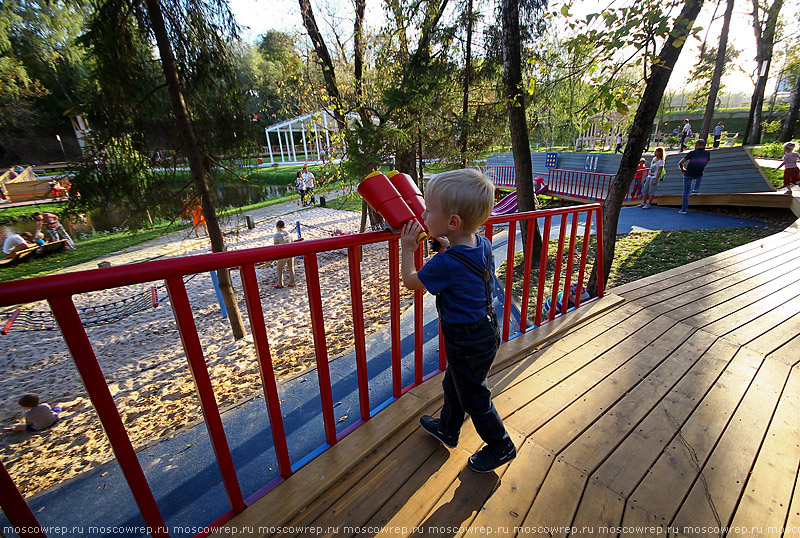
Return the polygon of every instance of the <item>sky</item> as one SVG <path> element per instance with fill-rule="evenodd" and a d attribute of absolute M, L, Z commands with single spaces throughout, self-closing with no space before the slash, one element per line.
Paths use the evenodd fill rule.
<path fill-rule="evenodd" d="M 289 32 L 303 32 L 298 0 L 230 0 L 231 7 L 239 23 L 246 28 L 244 38 L 249 41 L 271 29 Z M 737 63 L 749 73 L 743 73 L 736 69 L 729 69 L 723 81 L 729 92 L 753 93 L 754 85 L 749 76 L 755 69 L 755 36 L 748 10 L 752 4 L 750 0 L 737 0 L 728 42 L 741 51 Z M 707 46 L 717 47 L 726 2 L 721 1 L 714 22 L 710 23 L 717 2 L 707 0 L 696 24 L 703 27 L 699 40 L 692 40 L 685 45 L 667 89 L 678 92 L 684 88 L 689 89 L 692 85 L 687 81 L 689 73 L 696 62 L 703 39 L 707 39 Z M 312 0 L 318 22 L 322 27 L 324 10 L 352 19 L 352 2 L 348 0 Z M 618 6 L 637 0 L 577 0 L 572 10 L 573 14 L 584 14 L 610 4 Z M 367 5 L 367 24 L 375 28 L 381 23 L 382 11 L 380 0 L 368 0 Z M 785 0 L 784 15 L 788 15 L 796 29 L 797 23 L 798 0 Z M 770 71 L 770 80 L 767 87 L 770 94 L 775 88 L 775 78 L 781 66 L 775 62 Z M 562 1 L 554 0 L 549 4 L 552 11 L 559 11 Z"/>

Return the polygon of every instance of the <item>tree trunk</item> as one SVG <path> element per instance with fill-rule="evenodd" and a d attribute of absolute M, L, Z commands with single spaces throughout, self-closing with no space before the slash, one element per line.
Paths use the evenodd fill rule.
<path fill-rule="evenodd" d="M 800 111 L 800 69 L 799 67 L 795 83 L 792 92 L 791 104 L 781 132 L 780 139 L 781 142 L 787 142 L 792 140 L 794 131 L 794 127 Z"/>
<path fill-rule="evenodd" d="M 514 161 L 519 212 L 533 211 L 539 207 L 535 197 L 533 185 L 531 153 L 526 119 L 524 93 L 522 83 L 522 69 L 519 18 L 519 0 L 502 0 L 503 80 Z M 542 238 L 537 224 L 534 220 L 534 231 L 533 252 L 524 254 L 539 257 L 542 247 Z M 527 226 L 523 225 L 522 230 L 524 244 L 527 244 Z"/>
<path fill-rule="evenodd" d="M 603 282 L 607 284 L 611 266 L 613 262 L 619 215 L 623 200 L 627 193 L 635 174 L 651 128 L 674 66 L 680 54 L 687 36 L 703 4 L 703 0 L 687 0 L 653 66 L 628 135 L 628 143 L 625 147 L 617 175 L 603 204 L 603 263 L 604 269 Z M 591 296 L 598 296 L 598 268 L 595 263 L 587 288 Z"/>
<path fill-rule="evenodd" d="M 725 60 L 729 30 L 734 4 L 734 0 L 728 0 L 725 15 L 724 13 L 723 25 L 719 41 L 718 52 L 714 70 L 712 77 L 708 99 L 706 106 L 702 125 L 700 130 L 699 139 L 706 140 L 713 122 L 714 110 L 720 84 L 721 77 L 725 66 Z"/>
<path fill-rule="evenodd" d="M 355 5 L 354 44 L 354 89 L 356 105 L 363 125 L 368 125 L 371 121 L 370 114 L 364 106 L 363 85 L 363 63 L 364 53 L 363 24 L 366 0 L 356 0 Z"/>
<path fill-rule="evenodd" d="M 210 194 L 206 171 L 201 152 L 197 144 L 190 118 L 184 100 L 179 80 L 177 66 L 166 29 L 159 0 L 145 0 L 156 39 L 174 113 L 185 153 L 188 160 L 194 185 L 200 197 L 209 237 L 214 252 L 222 252 L 226 250 L 223 237 Z M 229 271 L 221 269 L 218 273 L 221 291 L 227 310 L 234 338 L 239 339 L 244 337 L 243 321 L 234 294 Z"/>
<path fill-rule="evenodd" d="M 339 129 L 345 129 L 346 125 L 341 97 L 338 87 L 334 67 L 327 47 L 316 22 L 312 7 L 309 0 L 299 0 L 300 7 L 303 23 L 315 49 L 316 54 L 322 65 L 322 71 L 326 89 L 332 103 L 332 113 L 338 124 Z"/>
<path fill-rule="evenodd" d="M 468 0 L 467 9 L 467 22 L 466 45 L 464 76 L 461 127 L 461 161 L 462 167 L 466 168 L 467 164 L 468 140 L 470 130 L 469 117 L 469 94 L 471 82 L 472 67 L 471 56 L 471 47 L 473 28 L 473 0 Z"/>
<path fill-rule="evenodd" d="M 752 0 L 753 8 L 753 25 L 756 37 L 758 70 L 756 87 L 751 100 L 750 112 L 743 139 L 745 144 L 752 145 L 759 144 L 761 137 L 761 124 L 763 103 L 772 55 L 776 28 L 783 0 L 775 0 L 766 13 L 767 19 L 762 27 L 759 11 L 758 0 Z"/>

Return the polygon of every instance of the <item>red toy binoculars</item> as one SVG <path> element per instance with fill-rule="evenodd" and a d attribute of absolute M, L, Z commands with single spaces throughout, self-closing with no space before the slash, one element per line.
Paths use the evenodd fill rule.
<path fill-rule="evenodd" d="M 400 231 L 404 225 L 411 221 L 417 221 L 425 231 L 422 215 L 426 208 L 424 198 L 411 177 L 404 173 L 392 171 L 385 175 L 376 171 L 368 175 L 358 186 L 357 191 L 371 207 L 382 216 L 393 230 Z M 418 235 L 417 241 L 422 242 L 428 237 L 428 233 L 423 232 Z"/>

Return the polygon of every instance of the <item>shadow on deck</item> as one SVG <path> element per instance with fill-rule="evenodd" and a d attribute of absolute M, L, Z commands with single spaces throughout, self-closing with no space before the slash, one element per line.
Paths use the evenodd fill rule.
<path fill-rule="evenodd" d="M 228 523 L 214 535 L 351 536 L 406 535 L 557 536 L 593 534 L 637 536 L 723 536 L 727 526 L 739 527 L 731 536 L 782 535 L 782 528 L 800 528 L 800 492 L 796 493 L 800 458 L 800 373 L 796 364 L 800 361 L 800 281 L 800 220 L 785 231 L 759 241 L 612 290 L 607 297 L 532 339 L 530 333 L 503 346 L 490 379 L 496 405 L 519 448 L 517 459 L 493 473 L 481 476 L 466 469 L 467 458 L 481 443 L 468 421 L 457 449 L 447 450 L 417 426 L 421 413 L 438 414 L 442 391 L 437 380 L 414 389 Z"/>

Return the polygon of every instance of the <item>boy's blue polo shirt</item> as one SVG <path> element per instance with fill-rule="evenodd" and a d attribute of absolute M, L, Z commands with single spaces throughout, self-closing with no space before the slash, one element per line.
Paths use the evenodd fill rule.
<path fill-rule="evenodd" d="M 486 315 L 487 311 L 486 286 L 482 278 L 456 259 L 443 253 L 439 253 L 431 258 L 417 273 L 426 290 L 433 294 L 440 294 L 441 314 L 442 321 L 449 324 L 466 323 L 473 323 Z M 491 262 L 491 270 L 494 275 L 494 265 L 491 253 L 491 245 L 485 237 L 477 235 L 478 243 L 476 247 L 458 245 L 451 247 L 467 257 L 480 267 L 485 267 Z"/>

